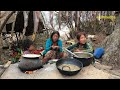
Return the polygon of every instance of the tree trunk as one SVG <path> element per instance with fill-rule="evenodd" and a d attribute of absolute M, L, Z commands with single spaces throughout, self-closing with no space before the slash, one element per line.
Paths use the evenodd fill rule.
<path fill-rule="evenodd" d="M 59 30 L 61 30 L 61 11 L 59 11 L 58 16 L 58 20 L 59 26 Z"/>
<path fill-rule="evenodd" d="M 104 64 L 111 65 L 114 67 L 112 68 L 120 68 L 120 26 L 119 28 L 120 24 L 120 20 L 119 22 L 120 18 L 120 14 L 117 18 L 116 26 L 114 27 L 116 27 L 112 34 L 107 37 L 106 38 L 102 43 L 100 46 L 102 46 L 105 50 L 105 54 L 103 56 L 102 60 Z"/>

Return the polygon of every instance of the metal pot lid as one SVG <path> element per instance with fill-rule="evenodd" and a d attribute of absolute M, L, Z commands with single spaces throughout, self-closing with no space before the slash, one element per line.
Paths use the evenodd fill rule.
<path fill-rule="evenodd" d="M 38 58 L 42 55 L 34 54 L 25 54 L 23 55 L 22 56 L 22 57 L 29 58 Z"/>

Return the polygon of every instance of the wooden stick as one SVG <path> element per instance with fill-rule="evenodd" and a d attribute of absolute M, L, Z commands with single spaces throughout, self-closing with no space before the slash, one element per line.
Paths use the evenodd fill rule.
<path fill-rule="evenodd" d="M 3 68 L 0 74 L 0 79 L 1 77 L 4 73 L 6 69 L 10 66 L 11 62 L 12 61 L 8 61 L 3 67 Z"/>
<path fill-rule="evenodd" d="M 8 61 L 4 66 L 4 68 L 6 68 L 10 66 L 11 62 L 12 61 Z"/>

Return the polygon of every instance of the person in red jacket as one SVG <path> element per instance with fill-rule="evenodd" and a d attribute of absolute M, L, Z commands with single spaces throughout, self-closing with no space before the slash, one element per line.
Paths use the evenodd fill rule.
<path fill-rule="evenodd" d="M 33 41 L 32 41 L 28 39 L 27 39 L 23 41 L 23 52 L 24 50 L 23 54 L 40 54 L 44 49 L 43 48 L 39 50 L 36 49 L 34 44 Z"/>

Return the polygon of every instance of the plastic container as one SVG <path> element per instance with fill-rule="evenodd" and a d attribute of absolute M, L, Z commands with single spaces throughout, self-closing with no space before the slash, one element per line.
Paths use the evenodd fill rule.
<path fill-rule="evenodd" d="M 103 55 L 105 51 L 104 52 L 104 48 L 98 48 L 94 51 L 94 55 L 93 53 L 95 59 L 100 59 Z"/>

